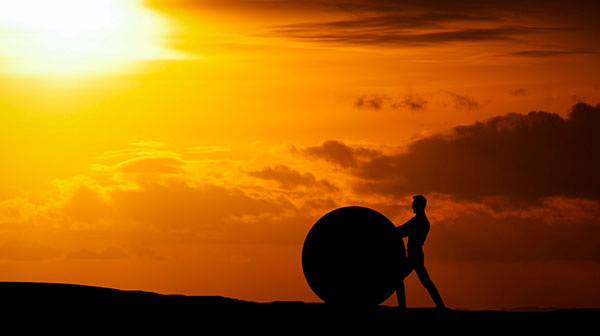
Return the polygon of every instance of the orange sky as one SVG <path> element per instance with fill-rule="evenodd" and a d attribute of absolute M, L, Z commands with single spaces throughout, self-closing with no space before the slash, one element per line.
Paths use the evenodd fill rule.
<path fill-rule="evenodd" d="M 600 299 L 599 199 L 600 95 L 597 5 L 582 0 L 573 2 L 459 1 L 450 6 L 442 1 L 365 1 L 359 0 L 293 1 L 91 0 L 84 5 L 72 0 L 26 1 L 0 3 L 0 161 L 0 280 L 64 282 L 195 295 L 219 295 L 257 301 L 292 300 L 318 301 L 303 278 L 300 260 L 302 242 L 313 223 L 330 210 L 347 204 L 374 207 L 398 225 L 411 218 L 411 194 L 426 194 L 432 229 L 425 247 L 429 272 L 449 306 L 458 308 L 597 307 Z M 407 283 L 408 306 L 432 306 L 426 292 L 411 274 Z"/>

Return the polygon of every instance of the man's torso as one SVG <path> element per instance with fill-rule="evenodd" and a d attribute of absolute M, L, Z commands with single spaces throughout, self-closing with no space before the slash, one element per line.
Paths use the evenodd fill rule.
<path fill-rule="evenodd" d="M 409 232 L 408 236 L 407 251 L 407 255 L 408 259 L 421 258 L 423 257 L 423 252 L 422 247 L 424 243 L 430 228 L 430 224 L 427 218 L 424 214 L 418 214 L 411 219 L 412 221 Z"/>

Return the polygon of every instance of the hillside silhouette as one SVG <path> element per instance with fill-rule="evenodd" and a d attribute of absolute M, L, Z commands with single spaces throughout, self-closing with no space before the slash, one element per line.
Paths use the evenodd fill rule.
<path fill-rule="evenodd" d="M 473 311 L 464 310 L 438 311 L 434 309 L 416 308 L 400 311 L 395 307 L 380 305 L 371 309 L 362 310 L 348 309 L 323 303 L 313 303 L 281 301 L 259 303 L 218 296 L 165 295 L 146 291 L 134 291 L 72 284 L 25 282 L 0 282 L 0 294 L 5 320 L 12 321 L 11 316 L 30 321 L 50 320 L 54 326 L 97 328 L 124 328 L 139 330 L 151 330 L 156 327 L 195 331 L 218 328 L 222 331 L 276 331 L 289 332 L 293 330 L 317 332 L 354 328 L 358 326 L 372 330 L 395 330 L 401 326 L 403 333 L 408 335 L 411 331 L 431 331 L 436 329 L 466 333 L 481 333 L 481 325 L 496 330 L 555 330 L 559 328 L 568 328 L 572 331 L 592 327 L 600 314 L 600 309 L 576 309 L 541 312 Z"/>

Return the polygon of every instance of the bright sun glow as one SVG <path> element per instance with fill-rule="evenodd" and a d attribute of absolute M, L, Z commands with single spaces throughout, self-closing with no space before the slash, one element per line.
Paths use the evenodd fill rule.
<path fill-rule="evenodd" d="M 140 0 L 0 0 L 0 70 L 6 73 L 33 75 L 84 75 L 94 72 L 102 72 L 119 69 L 138 61 L 145 60 L 183 57 L 182 55 L 165 47 L 166 23 L 156 14 L 143 6 Z"/>

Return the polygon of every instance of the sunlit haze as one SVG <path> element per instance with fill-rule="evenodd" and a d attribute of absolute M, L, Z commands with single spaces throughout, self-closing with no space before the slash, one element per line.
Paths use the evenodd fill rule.
<path fill-rule="evenodd" d="M 178 54 L 165 46 L 167 30 L 166 23 L 155 14 L 142 6 L 140 0 L 88 0 L 84 1 L 72 0 L 1 0 L 0 5 L 0 54 L 5 60 L 0 68 L 9 73 L 36 75 L 40 74 L 55 75 L 84 75 L 90 73 L 117 69 L 141 60 L 177 58 Z"/>

